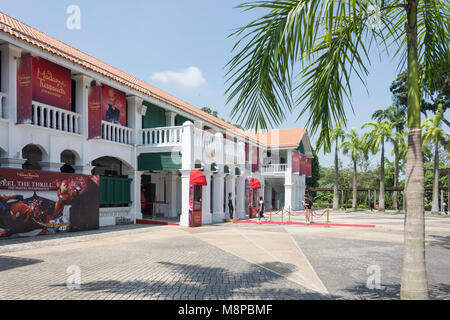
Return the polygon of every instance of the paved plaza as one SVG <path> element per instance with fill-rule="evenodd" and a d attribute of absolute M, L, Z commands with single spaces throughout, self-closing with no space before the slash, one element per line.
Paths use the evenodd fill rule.
<path fill-rule="evenodd" d="M 403 249 L 403 214 L 380 214 L 358 212 L 354 213 L 331 213 L 331 223 L 342 224 L 376 225 L 372 228 L 358 227 L 335 227 L 292 225 L 269 225 L 225 223 L 190 229 L 174 226 L 146 226 L 134 225 L 105 228 L 95 231 L 34 238 L 4 240 L 0 242 L 0 299 L 193 299 L 284 299 L 288 300 L 311 299 L 398 299 L 400 290 Z M 450 299 L 450 217 L 426 217 L 426 257 L 431 299 Z M 81 280 L 79 287 L 72 287 L 74 277 Z M 375 275 L 381 282 L 367 281 Z M 292 221 L 301 221 L 301 217 L 292 217 Z M 367 282 L 377 285 L 370 289 Z"/>

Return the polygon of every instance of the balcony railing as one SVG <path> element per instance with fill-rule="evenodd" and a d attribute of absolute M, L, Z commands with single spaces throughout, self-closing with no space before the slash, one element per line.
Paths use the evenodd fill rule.
<path fill-rule="evenodd" d="M 32 124 L 37 126 L 59 131 L 70 133 L 79 134 L 80 122 L 81 117 L 79 114 L 59 108 L 40 103 L 33 101 L 32 104 Z"/>
<path fill-rule="evenodd" d="M 0 93 L 0 119 L 5 118 L 4 112 L 4 108 L 5 102 L 7 95 L 1 92 Z"/>
<path fill-rule="evenodd" d="M 140 130 L 139 135 L 140 140 L 138 144 L 148 146 L 177 146 L 181 145 L 182 140 L 183 126 L 177 126 L 175 127 L 165 127 L 145 129 Z"/>
<path fill-rule="evenodd" d="M 105 121 L 102 121 L 102 139 L 118 143 L 126 144 L 130 145 L 133 144 L 133 129 Z"/>
<path fill-rule="evenodd" d="M 287 164 L 265 164 L 267 165 L 263 165 L 261 169 L 262 174 L 268 174 L 285 173 L 287 170 Z"/>

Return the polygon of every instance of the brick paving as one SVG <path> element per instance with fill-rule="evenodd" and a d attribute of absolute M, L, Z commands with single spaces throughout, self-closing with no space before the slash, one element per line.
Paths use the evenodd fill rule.
<path fill-rule="evenodd" d="M 284 226 L 220 224 L 193 229 L 162 226 L 123 226 L 106 228 L 97 231 L 22 239 L 12 239 L 0 241 L 0 299 L 93 300 L 161 299 L 168 300 L 174 299 L 201 300 L 215 299 L 284 300 L 319 299 L 397 299 L 401 280 L 402 244 L 401 236 L 402 216 L 346 214 L 334 218 L 349 221 L 363 221 L 379 225 L 373 229 L 308 227 L 304 226 Z M 450 259 L 449 242 L 450 236 L 449 219 L 427 219 L 427 267 L 431 299 L 450 299 L 450 278 L 449 269 Z M 329 293 L 322 294 L 304 287 L 285 273 L 276 273 L 282 255 L 267 246 L 267 242 L 257 240 L 257 232 L 268 237 L 278 238 L 281 247 L 285 237 L 296 244 Z M 380 265 L 382 290 L 371 290 L 366 287 L 368 265 Z M 66 282 L 70 276 L 67 271 L 70 266 L 80 267 L 81 285 L 79 289 L 68 289 Z M 274 256 L 274 261 L 260 260 L 254 251 L 256 245 L 268 250 L 266 257 Z M 308 275 L 305 265 L 299 259 L 300 263 L 289 267 L 304 276 Z M 213 237 L 232 237 L 241 234 L 239 242 L 232 238 L 217 239 Z M 246 242 L 245 237 L 253 241 L 253 247 Z M 246 247 L 253 252 L 246 257 Z"/>

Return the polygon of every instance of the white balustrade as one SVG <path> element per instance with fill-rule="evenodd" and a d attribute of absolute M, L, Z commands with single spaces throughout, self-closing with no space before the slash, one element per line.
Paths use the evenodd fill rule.
<path fill-rule="evenodd" d="M 80 121 L 81 117 L 79 114 L 59 108 L 40 103 L 33 101 L 32 104 L 32 124 L 38 126 L 50 129 L 76 134 L 80 134 Z"/>
<path fill-rule="evenodd" d="M 133 144 L 133 129 L 120 125 L 105 121 L 102 121 L 102 139 L 118 143 L 127 144 Z"/>
<path fill-rule="evenodd" d="M 0 119 L 5 118 L 4 111 L 5 101 L 7 97 L 8 96 L 4 93 L 0 92 Z"/>
<path fill-rule="evenodd" d="M 231 164 L 235 163 L 236 147 L 236 143 L 228 139 L 224 139 L 225 146 L 224 151 L 225 159 L 225 163 L 230 164 Z"/>
<path fill-rule="evenodd" d="M 268 174 L 283 173 L 287 171 L 287 164 L 267 164 L 262 166 L 262 173 L 264 174 Z"/>
<path fill-rule="evenodd" d="M 165 127 L 144 129 L 140 130 L 139 134 L 140 140 L 140 145 L 153 146 L 177 146 L 181 145 L 182 140 L 183 126 L 177 126 L 175 127 Z"/>

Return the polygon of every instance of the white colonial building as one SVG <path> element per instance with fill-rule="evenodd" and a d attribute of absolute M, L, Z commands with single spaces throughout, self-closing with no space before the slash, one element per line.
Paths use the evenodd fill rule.
<path fill-rule="evenodd" d="M 305 176 L 311 172 L 312 149 L 306 129 L 275 130 L 258 134 L 245 132 L 154 87 L 42 33 L 0 12 L 1 79 L 0 84 L 0 167 L 100 175 L 100 225 L 112 225 L 125 220 L 135 222 L 147 218 L 178 222 L 186 227 L 189 210 L 189 177 L 192 169 L 202 170 L 208 184 L 202 189 L 202 224 L 220 222 L 229 216 L 227 203 L 230 192 L 237 217 L 244 218 L 248 209 L 249 178 L 256 178 L 261 184 L 260 195 L 264 197 L 267 208 L 291 207 L 298 210 L 305 191 Z M 54 72 L 45 74 L 39 81 L 53 83 L 55 87 L 43 85 L 42 93 L 70 95 L 70 105 L 66 108 L 52 104 L 35 93 L 24 93 L 30 79 L 23 70 L 23 62 L 35 59 L 54 65 Z M 114 88 L 106 93 L 115 102 L 115 95 L 123 94 L 125 104 L 120 122 L 97 118 L 98 101 L 90 97 L 94 88 Z M 63 92 L 56 89 L 65 83 L 59 83 L 56 65 L 69 72 L 68 88 Z M 24 101 L 30 98 L 29 107 Z"/>

